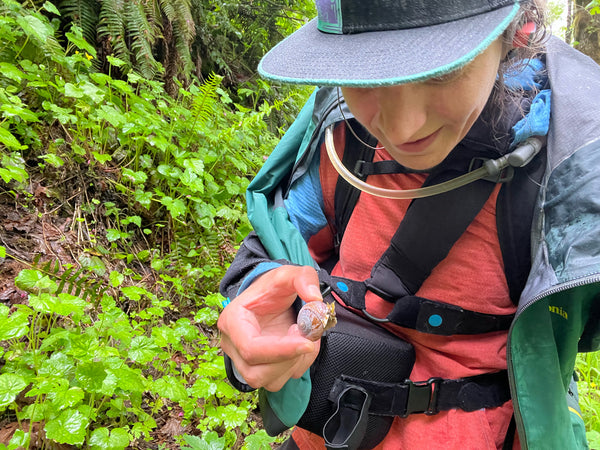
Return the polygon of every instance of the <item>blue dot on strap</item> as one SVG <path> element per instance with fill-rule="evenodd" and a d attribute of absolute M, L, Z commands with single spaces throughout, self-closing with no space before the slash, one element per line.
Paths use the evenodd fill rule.
<path fill-rule="evenodd" d="M 428 320 L 429 324 L 434 327 L 437 327 L 441 325 L 443 321 L 442 317 L 440 315 L 434 314 L 435 315 L 431 315 Z"/>
<path fill-rule="evenodd" d="M 343 292 L 348 292 L 349 288 L 348 288 L 347 284 L 344 283 L 340 281 L 341 282 L 337 282 L 337 287 Z"/>

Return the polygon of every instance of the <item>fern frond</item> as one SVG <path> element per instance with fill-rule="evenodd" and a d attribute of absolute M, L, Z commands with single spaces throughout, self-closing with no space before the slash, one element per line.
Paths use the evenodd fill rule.
<path fill-rule="evenodd" d="M 60 271 L 61 267 L 60 261 L 50 261 L 40 264 L 40 255 L 36 255 L 32 264 L 33 268 L 42 272 L 54 280 L 58 286 L 55 294 L 67 293 L 78 297 L 90 303 L 95 303 L 99 302 L 103 294 L 107 291 L 108 287 L 106 283 L 101 279 L 97 279 L 87 271 L 81 269 L 77 270 L 73 267 L 68 268 L 61 273 Z"/>
<path fill-rule="evenodd" d="M 99 15 L 101 6 L 98 0 L 61 0 L 58 6 L 62 16 L 63 17 L 76 24 L 82 29 L 83 37 L 93 46 L 95 46 L 98 23 L 100 19 Z"/>
<path fill-rule="evenodd" d="M 153 79 L 158 70 L 159 66 L 152 52 L 152 46 L 158 33 L 158 29 L 150 24 L 145 8 L 139 0 L 131 0 L 126 3 L 125 10 L 125 15 L 127 23 L 127 29 L 131 45 L 131 52 L 135 55 L 136 68 L 146 79 Z"/>
<path fill-rule="evenodd" d="M 211 73 L 205 83 L 199 86 L 199 92 L 194 99 L 191 109 L 194 119 L 194 127 L 196 126 L 205 124 L 212 116 L 214 109 L 214 105 L 218 97 L 217 91 L 224 77 Z"/>
<path fill-rule="evenodd" d="M 101 0 L 101 8 L 99 16 L 98 36 L 106 38 L 111 47 L 114 56 L 125 62 L 124 72 L 129 71 L 133 65 L 131 59 L 131 55 L 126 43 L 125 15 L 124 8 L 124 0 Z"/>

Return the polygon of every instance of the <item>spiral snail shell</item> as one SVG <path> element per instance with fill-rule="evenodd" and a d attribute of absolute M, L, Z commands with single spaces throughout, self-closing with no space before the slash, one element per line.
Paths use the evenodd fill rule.
<path fill-rule="evenodd" d="M 334 326 L 337 322 L 335 314 L 335 306 L 334 302 L 326 303 L 318 301 L 314 301 L 305 304 L 298 313 L 297 320 L 297 324 L 302 335 L 308 339 L 315 341 L 319 340 L 325 331 L 326 330 Z"/>

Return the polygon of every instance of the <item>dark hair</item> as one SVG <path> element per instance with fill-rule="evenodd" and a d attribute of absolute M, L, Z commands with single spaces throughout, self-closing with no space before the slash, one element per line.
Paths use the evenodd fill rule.
<path fill-rule="evenodd" d="M 507 54 L 500 64 L 496 83 L 489 101 L 495 105 L 498 112 L 495 120 L 500 121 L 507 105 L 512 102 L 519 105 L 522 98 L 522 92 L 508 89 L 504 83 L 504 76 L 508 73 L 517 73 L 525 68 L 529 60 L 538 58 L 545 53 L 545 44 L 550 35 L 547 25 L 546 9 L 544 0 L 530 0 L 523 4 L 517 16 L 505 31 L 502 37 L 504 48 Z M 516 32 L 529 22 L 533 22 L 536 27 L 535 31 L 531 34 L 527 45 L 515 48 L 513 44 Z"/>

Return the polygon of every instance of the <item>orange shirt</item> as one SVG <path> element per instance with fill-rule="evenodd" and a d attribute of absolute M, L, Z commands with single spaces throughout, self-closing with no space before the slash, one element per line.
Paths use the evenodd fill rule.
<path fill-rule="evenodd" d="M 442 262 L 437 266 L 416 294 L 421 297 L 450 303 L 478 312 L 503 315 L 515 313 L 516 308 L 510 299 L 496 227 L 496 201 L 499 190 L 498 185 L 482 209 Z M 432 416 L 417 414 L 404 418 L 396 418 L 387 436 L 377 449 L 395 450 L 408 449 L 494 449 L 502 447 L 512 413 L 512 403 L 508 402 L 502 407 L 472 412 L 457 410 L 444 411 Z M 415 346 L 416 360 L 411 376 L 412 381 L 423 381 L 435 376 L 450 379 L 472 376 L 507 369 L 506 354 L 507 331 L 473 335 L 437 336 L 389 324 L 389 329 Z M 368 278 L 374 265 L 388 247 L 392 238 L 407 210 L 410 200 L 383 199 L 362 193 L 346 229 L 340 248 L 340 260 L 332 271 L 333 275 L 359 280 Z M 421 186 L 427 176 L 422 173 L 370 176 L 367 182 L 389 189 L 413 189 Z M 329 162 L 326 152 L 322 149 L 320 172 L 326 213 L 331 224 L 334 212 L 333 203 L 337 174 Z M 292 436 L 301 450 L 324 449 L 323 439 L 304 430 L 296 429 Z M 372 316 L 385 317 L 394 306 L 368 291 L 366 300 L 367 310 Z M 325 232 L 309 243 L 315 257 L 324 258 L 322 248 L 317 250 L 314 244 L 326 242 Z M 338 127 L 335 134 L 336 148 L 343 148 L 345 127 Z M 374 161 L 391 159 L 385 150 L 377 150 Z"/>

